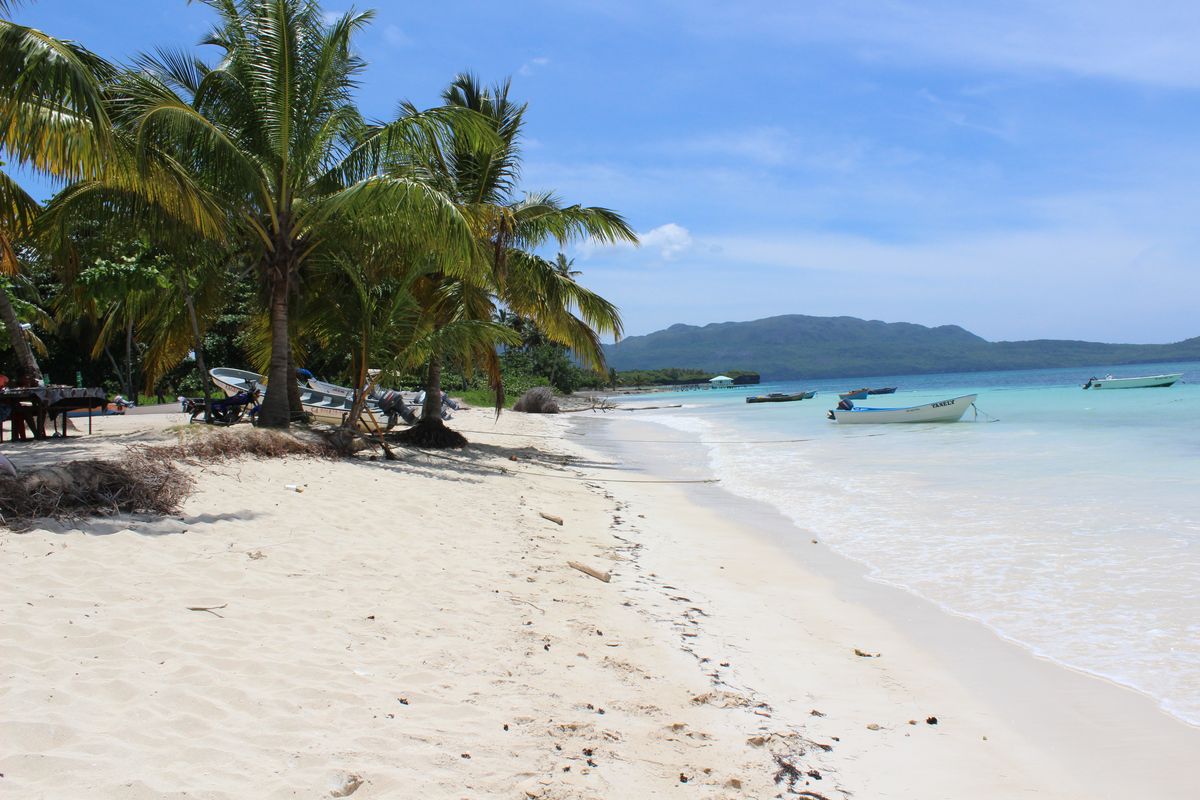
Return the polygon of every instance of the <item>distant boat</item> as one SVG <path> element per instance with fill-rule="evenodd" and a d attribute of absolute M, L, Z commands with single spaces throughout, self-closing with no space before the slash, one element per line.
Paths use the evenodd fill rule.
<path fill-rule="evenodd" d="M 868 395 L 879 395 L 894 394 L 898 387 L 887 387 L 885 388 L 878 388 L 868 389 Z"/>
<path fill-rule="evenodd" d="M 1086 389 L 1120 389 L 1139 388 L 1170 387 L 1181 378 L 1183 373 L 1173 373 L 1150 376 L 1119 378 L 1114 378 L 1111 374 L 1101 378 L 1093 377 L 1082 387 Z"/>
<path fill-rule="evenodd" d="M 781 393 L 771 393 L 761 396 L 747 396 L 746 403 L 787 402 L 814 398 L 816 391 L 809 391 L 789 394 Z"/>
<path fill-rule="evenodd" d="M 956 422 L 974 402 L 978 395 L 968 395 L 911 407 L 893 408 L 877 408 L 855 407 L 848 409 L 829 410 L 828 419 L 841 423 L 869 424 L 876 423 L 909 423 Z"/>
<path fill-rule="evenodd" d="M 870 395 L 875 395 L 894 394 L 898 387 L 872 388 L 864 388 L 843 393 L 838 396 L 842 399 L 854 400 L 863 399 Z"/>

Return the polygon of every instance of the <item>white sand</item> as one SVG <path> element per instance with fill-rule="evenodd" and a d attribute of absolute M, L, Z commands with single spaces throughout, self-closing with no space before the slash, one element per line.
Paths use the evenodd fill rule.
<path fill-rule="evenodd" d="M 411 454 L 402 462 L 263 461 L 196 469 L 201 486 L 178 519 L 104 520 L 0 536 L 0 795 L 49 798 L 502 797 L 788 797 L 786 764 L 796 766 L 792 790 L 832 798 L 1102 797 L 1144 787 L 1143 797 L 1188 797 L 1184 754 L 1198 741 L 1191 729 L 1143 723 L 1141 697 L 1134 703 L 1135 729 L 1151 737 L 1146 750 L 1117 730 L 1113 753 L 1079 753 L 1097 732 L 1047 703 L 1055 746 L 966 678 L 963 666 L 914 640 L 911 625 L 877 612 L 760 531 L 735 524 L 679 486 L 614 482 L 649 478 L 618 471 L 563 434 L 568 419 L 471 411 L 455 420 L 478 445 L 446 457 Z M 153 438 L 173 416 L 103 419 L 96 438 L 4 448 L 17 464 L 111 452 L 123 442 Z M 1129 785 L 1111 783 L 1120 770 L 1083 774 L 1088 763 L 1128 762 Z M 613 571 L 607 585 L 566 566 L 570 558 Z M 1102 693 L 1071 695 L 1068 705 L 1101 703 Z M 1032 697 L 1058 691 L 1052 684 L 1027 688 Z M 1154 746 L 1167 749 L 1160 761 L 1145 761 Z M 561 516 L 563 527 L 540 518 L 539 511 Z M 854 647 L 883 654 L 878 659 L 855 656 Z"/>

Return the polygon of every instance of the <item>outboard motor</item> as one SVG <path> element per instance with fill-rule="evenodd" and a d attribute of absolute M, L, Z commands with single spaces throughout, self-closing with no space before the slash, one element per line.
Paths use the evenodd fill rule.
<path fill-rule="evenodd" d="M 379 408 L 387 417 L 387 428 L 391 430 L 396 424 L 398 419 L 402 419 L 409 424 L 415 424 L 417 420 L 416 414 L 405 402 L 401 393 L 393 390 L 388 390 L 381 393 L 378 399 Z"/>
<path fill-rule="evenodd" d="M 1081 388 L 1086 390 L 1091 388 L 1092 384 L 1098 379 L 1094 376 L 1088 379 L 1090 380 Z"/>

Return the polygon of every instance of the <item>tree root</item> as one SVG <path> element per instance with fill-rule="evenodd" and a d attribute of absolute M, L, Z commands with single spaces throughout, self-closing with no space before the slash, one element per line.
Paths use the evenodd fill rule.
<path fill-rule="evenodd" d="M 394 440 L 405 445 L 419 448 L 436 449 L 459 448 L 465 447 L 469 443 L 463 435 L 445 426 L 440 418 L 423 419 L 412 427 L 392 435 Z"/>

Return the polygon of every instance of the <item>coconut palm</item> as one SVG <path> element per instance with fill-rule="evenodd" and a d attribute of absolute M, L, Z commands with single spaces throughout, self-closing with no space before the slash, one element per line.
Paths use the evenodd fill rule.
<path fill-rule="evenodd" d="M 606 208 L 566 205 L 553 193 L 517 193 L 520 176 L 520 140 L 526 107 L 509 99 L 509 81 L 487 88 L 474 75 L 460 74 L 442 94 L 445 105 L 472 111 L 487 119 L 496 135 L 492 147 L 478 148 L 473 143 L 451 138 L 424 166 L 435 185 L 452 198 L 469 220 L 483 256 L 433 275 L 418 295 L 422 300 L 428 326 L 435 330 L 455 319 L 491 319 L 500 305 L 534 321 L 548 338 L 572 348 L 589 365 L 602 370 L 604 359 L 597 332 L 620 336 L 621 322 L 615 306 L 580 286 L 568 270 L 561 272 L 551 263 L 531 254 L 550 241 L 562 247 L 584 238 L 603 243 L 622 241 L 637 243 L 636 235 L 619 214 Z M 440 420 L 441 354 L 432 352 L 426 376 L 426 400 L 421 422 L 410 434 L 411 443 L 432 446 L 461 443 L 461 437 L 448 435 Z M 503 397 L 494 348 L 484 362 L 494 378 L 498 404 Z M 409 103 L 403 107 L 408 115 L 420 113 Z"/>
<path fill-rule="evenodd" d="M 221 56 L 213 66 L 175 51 L 140 57 L 137 70 L 121 74 L 114 81 L 113 119 L 119 134 L 131 138 L 140 181 L 129 179 L 127 170 L 113 170 L 98 180 L 75 187 L 63 200 L 63 207 L 120 202 L 132 194 L 192 226 L 199 235 L 216 237 L 220 246 L 243 254 L 257 268 L 266 291 L 270 333 L 269 386 L 259 423 L 285 427 L 289 421 L 289 394 L 298 411 L 298 393 L 284 391 L 295 384 L 288 309 L 303 286 L 299 280 L 303 268 L 331 239 L 339 217 L 403 217 L 411 220 L 427 243 L 469 259 L 474 242 L 465 220 L 448 199 L 409 173 L 378 174 L 378 164 L 391 153 L 439 139 L 452 119 L 469 140 L 471 122 L 461 110 L 429 112 L 381 125 L 368 125 L 355 106 L 352 95 L 364 64 L 351 47 L 353 36 L 367 24 L 372 14 L 347 13 L 328 25 L 318 3 L 308 0 L 204 0 L 220 18 L 204 43 L 220 48 Z M 487 136 L 484 125 L 475 124 L 476 136 Z"/>
<path fill-rule="evenodd" d="M 57 178 L 77 178 L 93 174 L 101 167 L 109 144 L 108 121 L 100 85 L 113 70 L 104 60 L 76 44 L 59 40 L 37 30 L 0 18 L 0 148 L 12 162 Z M 28 235 L 40 207 L 6 172 L 0 169 L 0 274 L 14 276 L 19 268 L 15 243 Z M 21 371 L 20 383 L 38 383 L 42 377 L 26 331 L 16 322 L 17 316 L 6 288 L 0 291 L 0 313 Z M 10 0 L 0 3 L 0 13 L 8 13 L 19 4 Z"/>

